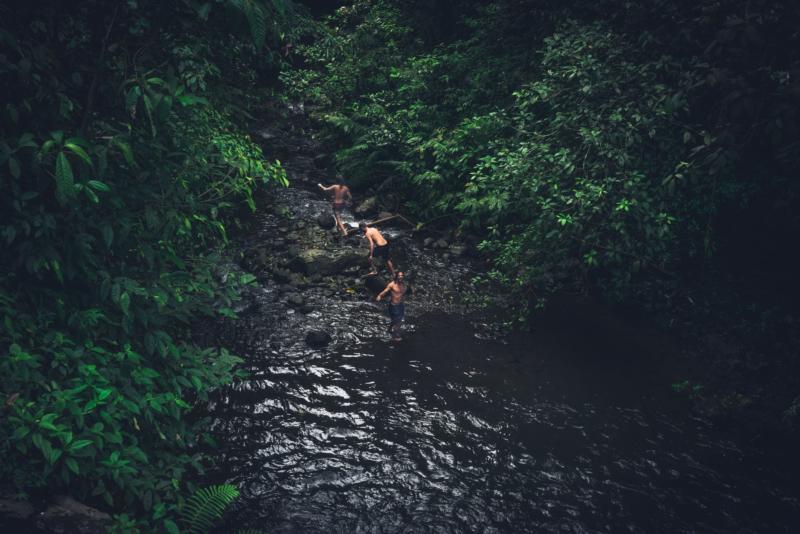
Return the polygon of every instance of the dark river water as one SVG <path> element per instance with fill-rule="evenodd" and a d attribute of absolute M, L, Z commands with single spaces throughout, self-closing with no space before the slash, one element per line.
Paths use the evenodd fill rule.
<path fill-rule="evenodd" d="M 285 305 L 294 288 L 266 281 L 256 292 L 257 309 L 218 333 L 245 356 L 250 377 L 224 392 L 211 407 L 222 448 L 218 469 L 221 477 L 238 485 L 243 494 L 225 530 L 248 527 L 272 533 L 532 532 L 800 532 L 796 453 L 778 442 L 756 448 L 745 436 L 724 434 L 691 415 L 686 399 L 671 391 L 670 346 L 636 328 L 568 303 L 532 331 L 499 338 L 486 326 L 494 319 L 460 302 L 472 272 L 469 264 L 423 249 L 397 229 L 388 233 L 408 251 L 403 267 L 414 271 L 416 289 L 407 306 L 407 331 L 403 342 L 389 341 L 383 308 L 368 299 L 355 272 L 327 284 L 312 285 L 301 292 L 314 309 L 305 315 Z M 286 189 L 276 199 L 289 209 L 290 221 L 301 221 L 330 208 L 313 191 Z M 242 246 L 246 248 L 292 232 L 292 225 L 281 229 L 276 215 L 259 215 L 258 227 Z M 332 334 L 332 342 L 324 349 L 312 349 L 303 342 L 306 331 L 319 328 Z M 320 243 L 336 246 L 321 229 Z"/>

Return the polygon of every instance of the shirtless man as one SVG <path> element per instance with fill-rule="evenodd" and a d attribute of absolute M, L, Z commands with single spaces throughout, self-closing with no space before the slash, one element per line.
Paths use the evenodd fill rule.
<path fill-rule="evenodd" d="M 343 235 L 347 235 L 347 230 L 343 224 L 341 218 L 341 212 L 352 200 L 352 196 L 348 187 L 344 183 L 344 178 L 340 175 L 336 175 L 336 184 L 326 187 L 318 183 L 318 187 L 324 191 L 333 191 L 333 201 L 332 199 L 333 212 L 337 228 L 341 231 Z"/>
<path fill-rule="evenodd" d="M 401 340 L 401 329 L 404 316 L 404 299 L 409 290 L 404 280 L 404 274 L 401 270 L 395 274 L 393 282 L 392 280 L 381 293 L 377 295 L 376 301 L 380 301 L 387 293 L 390 293 L 390 300 L 388 309 L 390 318 L 390 323 L 389 330 L 393 340 L 397 341 Z"/>
<path fill-rule="evenodd" d="M 370 250 L 369 258 L 372 270 L 368 275 L 376 275 L 378 272 L 373 257 L 384 258 L 390 276 L 394 277 L 394 267 L 390 257 L 390 247 L 388 242 L 382 235 L 378 229 L 373 227 L 368 227 L 366 223 L 362 222 L 359 225 L 359 229 L 364 232 L 364 236 L 368 239 Z"/>

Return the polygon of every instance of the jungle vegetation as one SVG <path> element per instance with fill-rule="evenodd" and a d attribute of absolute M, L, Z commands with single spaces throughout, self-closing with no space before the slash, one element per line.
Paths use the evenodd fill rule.
<path fill-rule="evenodd" d="M 784 273 L 796 271 L 800 151 L 800 3 L 763 0 L 483 0 L 306 2 L 317 16 L 302 15 L 287 0 L 79 0 L 0 3 L 0 177 L 3 193 L 0 203 L 0 339 L 2 383 L 0 477 L 18 492 L 63 491 L 114 512 L 117 530 L 178 531 L 180 512 L 195 488 L 190 480 L 210 464 L 199 446 L 211 444 L 201 407 L 211 391 L 235 379 L 238 358 L 223 347 L 197 345 L 190 326 L 205 317 L 235 316 L 231 304 L 251 277 L 232 277 L 222 271 L 229 232 L 255 204 L 258 188 L 287 181 L 279 162 L 267 160 L 247 133 L 255 109 L 271 98 L 304 103 L 335 153 L 335 165 L 357 189 L 390 192 L 427 228 L 450 228 L 458 237 L 477 236 L 491 278 L 519 296 L 521 318 L 561 290 L 580 290 L 657 307 L 676 307 L 686 288 L 716 276 L 752 276 L 766 262 L 780 298 L 798 294 Z"/>
<path fill-rule="evenodd" d="M 554 292 L 565 289 L 595 292 L 617 300 L 631 299 L 657 306 L 671 304 L 683 287 L 706 277 L 723 264 L 727 273 L 762 262 L 796 268 L 796 256 L 788 245 L 799 228 L 797 167 L 800 160 L 800 35 L 796 31 L 800 10 L 796 3 L 761 0 L 528 1 L 524 0 L 399 2 L 363 0 L 341 6 L 320 23 L 307 29 L 292 68 L 280 73 L 287 92 L 307 101 L 336 151 L 337 164 L 357 184 L 398 191 L 418 220 L 448 224 L 480 237 L 482 250 L 492 262 L 492 276 L 521 296 L 523 312 L 542 303 Z"/>
<path fill-rule="evenodd" d="M 238 287 L 252 282 L 253 276 L 232 277 L 219 269 L 229 230 L 248 209 L 255 209 L 254 193 L 266 184 L 286 184 L 285 173 L 278 162 L 266 160 L 247 134 L 250 113 L 258 101 L 258 89 L 275 80 L 280 60 L 280 30 L 290 16 L 284 3 L 253 0 L 181 1 L 132 0 L 113 2 L 88 0 L 0 3 L 0 84 L 3 88 L 0 127 L 1 208 L 0 329 L 2 392 L 0 479 L 14 491 L 30 494 L 63 492 L 116 513 L 115 529 L 178 532 L 178 511 L 195 489 L 190 480 L 210 464 L 199 446 L 209 443 L 208 422 L 196 410 L 214 389 L 233 380 L 238 358 L 223 347 L 198 345 L 191 337 L 191 325 L 205 316 L 232 316 Z"/>

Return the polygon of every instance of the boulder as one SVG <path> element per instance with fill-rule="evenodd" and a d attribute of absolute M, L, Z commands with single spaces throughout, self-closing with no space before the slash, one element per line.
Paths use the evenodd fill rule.
<path fill-rule="evenodd" d="M 368 264 L 368 258 L 362 254 L 347 250 L 340 250 L 332 251 L 313 248 L 299 251 L 291 260 L 288 267 L 293 271 L 312 276 L 316 274 L 324 276 L 336 274 L 353 267 L 366 267 Z"/>
<path fill-rule="evenodd" d="M 245 252 L 241 262 L 242 267 L 250 271 L 256 271 L 261 269 L 268 265 L 270 258 L 269 251 L 264 247 L 247 249 Z"/>
<path fill-rule="evenodd" d="M 285 284 L 289 282 L 291 278 L 292 273 L 285 269 L 277 268 L 272 271 L 272 275 L 275 281 L 280 284 Z"/>
<path fill-rule="evenodd" d="M 295 293 L 288 295 L 287 302 L 291 307 L 302 307 L 305 302 L 304 298 L 300 294 Z"/>
<path fill-rule="evenodd" d="M 327 332 L 316 330 L 312 330 L 307 333 L 305 339 L 306 343 L 313 348 L 320 348 L 326 346 L 331 340 L 331 336 Z"/>
<path fill-rule="evenodd" d="M 433 247 L 438 250 L 443 250 L 448 248 L 449 244 L 446 240 L 442 239 L 438 239 L 433 243 Z"/>
<path fill-rule="evenodd" d="M 462 245 L 454 245 L 450 247 L 450 251 L 452 255 L 456 257 L 463 256 L 465 255 L 467 251 L 467 247 Z"/>
<path fill-rule="evenodd" d="M 386 286 L 388 284 L 388 280 L 381 277 L 377 275 L 365 277 L 364 282 L 365 287 L 372 293 L 376 294 L 383 290 Z"/>
<path fill-rule="evenodd" d="M 92 534 L 105 532 L 113 520 L 110 515 L 76 501 L 70 497 L 64 496 L 55 497 L 54 503 L 45 510 L 37 519 L 36 527 L 49 532 L 71 534 Z"/>
<path fill-rule="evenodd" d="M 25 520 L 29 518 L 35 513 L 35 509 L 29 502 L 17 499 L 10 495 L 6 496 L 5 494 L 0 497 L 0 524 L 4 523 L 2 518 L 6 518 L 16 520 Z"/>
<path fill-rule="evenodd" d="M 329 213 L 321 213 L 316 217 L 316 221 L 318 225 L 322 228 L 327 230 L 335 227 L 335 220 L 333 216 Z"/>
<path fill-rule="evenodd" d="M 289 281 L 289 285 L 293 287 L 300 288 L 304 288 L 308 286 L 308 284 L 304 276 L 298 273 L 291 273 Z"/>
<path fill-rule="evenodd" d="M 376 196 L 368 197 L 358 204 L 356 206 L 353 211 L 356 215 L 364 217 L 369 216 L 375 214 L 378 210 L 378 200 Z"/>
<path fill-rule="evenodd" d="M 331 165 L 331 156 L 327 154 L 318 154 L 313 158 L 313 162 L 316 167 L 320 169 L 325 169 Z"/>
<path fill-rule="evenodd" d="M 435 240 L 435 239 L 431 237 L 428 237 L 423 240 L 423 247 L 427 248 L 431 247 L 434 244 Z"/>
<path fill-rule="evenodd" d="M 299 311 L 304 314 L 308 314 L 314 311 L 314 307 L 311 305 L 307 303 L 306 303 L 301 306 L 300 305 Z"/>

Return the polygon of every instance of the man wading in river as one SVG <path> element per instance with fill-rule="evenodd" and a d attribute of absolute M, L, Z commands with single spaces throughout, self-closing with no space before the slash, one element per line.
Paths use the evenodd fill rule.
<path fill-rule="evenodd" d="M 337 228 L 341 231 L 343 235 L 347 235 L 347 230 L 343 224 L 341 218 L 341 212 L 352 200 L 352 196 L 348 187 L 344 183 L 344 178 L 340 175 L 336 175 L 336 184 L 326 187 L 318 183 L 318 187 L 324 191 L 333 191 L 333 197 L 332 202 L 333 212 Z"/>
<path fill-rule="evenodd" d="M 368 239 L 370 250 L 369 258 L 372 270 L 368 275 L 374 275 L 379 274 L 375 265 L 374 258 L 380 258 L 384 259 L 390 276 L 394 277 L 394 268 L 390 256 L 390 247 L 389 243 L 383 236 L 377 228 L 372 227 L 368 227 L 366 223 L 362 222 L 359 225 L 359 229 L 364 232 L 364 236 Z"/>
<path fill-rule="evenodd" d="M 409 289 L 404 280 L 404 272 L 398 271 L 394 276 L 394 280 L 390 282 L 382 292 L 376 296 L 376 301 L 380 301 L 387 293 L 390 293 L 390 300 L 388 308 L 390 319 L 389 331 L 393 340 L 397 341 L 401 340 L 401 332 L 402 322 L 404 318 L 404 299 L 406 294 L 409 293 Z"/>

